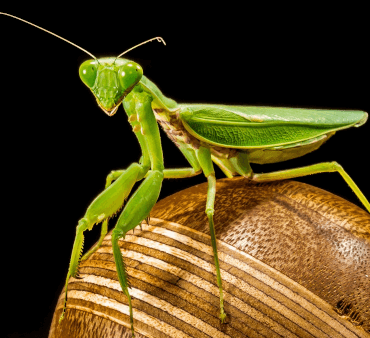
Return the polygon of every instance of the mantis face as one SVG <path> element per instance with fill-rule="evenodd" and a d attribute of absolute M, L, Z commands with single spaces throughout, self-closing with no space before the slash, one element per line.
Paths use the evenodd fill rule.
<path fill-rule="evenodd" d="M 129 94 L 132 89 L 140 80 L 143 74 L 143 71 L 141 66 L 134 62 L 126 59 L 116 58 L 100 58 L 102 59 L 90 60 L 85 61 L 79 68 L 79 74 L 81 79 L 90 89 L 93 93 L 96 99 L 98 104 L 106 114 L 110 116 L 114 115 L 123 99 Z"/>

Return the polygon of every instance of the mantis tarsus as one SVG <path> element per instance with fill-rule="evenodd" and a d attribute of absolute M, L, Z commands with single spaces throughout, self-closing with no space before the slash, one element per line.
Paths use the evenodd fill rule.
<path fill-rule="evenodd" d="M 83 256 L 82 260 L 87 259 L 99 246 L 107 230 L 108 219 L 123 207 L 124 199 L 128 197 L 135 182 L 145 180 L 129 199 L 118 220 L 112 235 L 112 246 L 120 284 L 129 301 L 131 314 L 131 328 L 134 335 L 133 317 L 126 271 L 118 245 L 118 240 L 148 217 L 151 209 L 158 198 L 163 178 L 178 178 L 195 176 L 203 172 L 207 178 L 209 186 L 206 212 L 209 220 L 220 294 L 220 318 L 223 322 L 226 317 L 223 307 L 222 280 L 219 268 L 213 222 L 215 190 L 215 178 L 213 162 L 220 167 L 227 177 L 241 175 L 251 180 L 259 182 L 297 177 L 320 172 L 338 171 L 347 182 L 370 213 L 369 203 L 348 175 L 335 163 L 323 163 L 307 167 L 266 174 L 254 174 L 249 163 L 274 163 L 301 156 L 316 149 L 338 130 L 360 125 L 366 122 L 367 114 L 359 111 L 316 110 L 263 107 L 252 107 L 209 105 L 179 104 L 163 95 L 155 85 L 144 76 L 141 66 L 130 60 L 115 57 L 99 59 L 94 59 L 81 64 L 80 71 L 81 79 L 93 92 L 101 108 L 110 116 L 114 114 L 122 100 L 130 124 L 142 148 L 142 156 L 140 162 L 134 163 L 126 169 L 112 172 L 107 178 L 106 188 L 90 205 L 85 215 L 78 223 L 77 232 L 65 288 L 67 297 L 68 278 L 77 275 L 83 241 L 83 231 L 102 221 L 102 235 L 97 245 Z M 192 167 L 181 169 L 165 169 L 164 165 L 157 121 L 184 155 Z"/>

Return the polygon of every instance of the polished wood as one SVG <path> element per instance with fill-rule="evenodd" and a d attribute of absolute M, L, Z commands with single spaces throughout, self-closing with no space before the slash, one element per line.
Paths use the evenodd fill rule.
<path fill-rule="evenodd" d="M 151 213 L 150 225 L 144 224 L 142 230 L 138 228 L 120 241 L 123 256 L 128 267 L 132 289 L 136 337 L 323 337 L 370 337 L 370 214 L 338 196 L 306 184 L 293 181 L 284 181 L 262 184 L 253 184 L 242 178 L 218 180 L 215 207 L 215 222 L 221 271 L 225 296 L 225 310 L 228 316 L 226 324 L 221 325 L 219 318 L 219 299 L 205 207 L 207 186 L 203 184 L 189 188 L 159 201 Z M 120 290 L 112 253 L 109 233 L 99 250 L 80 266 L 80 279 L 71 279 L 69 285 L 69 298 L 65 321 L 58 327 L 58 321 L 62 308 L 63 292 L 58 302 L 48 338 L 75 338 L 130 337 L 127 300 Z"/>

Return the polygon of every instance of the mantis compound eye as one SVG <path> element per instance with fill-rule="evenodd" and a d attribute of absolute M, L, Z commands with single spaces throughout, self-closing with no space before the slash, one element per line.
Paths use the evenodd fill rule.
<path fill-rule="evenodd" d="M 139 82 L 143 74 L 143 71 L 141 66 L 134 62 L 130 61 L 118 68 L 118 78 L 122 87 L 125 90 L 132 87 L 137 83 Z"/>
<path fill-rule="evenodd" d="M 82 81 L 90 88 L 94 86 L 96 79 L 97 75 L 97 71 L 98 69 L 96 63 L 98 62 L 95 60 L 90 60 L 83 62 L 79 69 L 79 74 Z"/>

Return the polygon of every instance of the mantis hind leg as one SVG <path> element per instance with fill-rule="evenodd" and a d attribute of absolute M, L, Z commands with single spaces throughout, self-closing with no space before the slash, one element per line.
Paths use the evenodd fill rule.
<path fill-rule="evenodd" d="M 208 219 L 209 223 L 212 246 L 213 250 L 215 267 L 216 267 L 217 283 L 219 288 L 220 304 L 220 315 L 221 323 L 225 323 L 226 315 L 224 311 L 224 301 L 221 275 L 219 262 L 217 249 L 217 245 L 214 224 L 213 218 L 214 212 L 214 206 L 216 190 L 216 183 L 215 172 L 213 166 L 210 150 L 204 147 L 200 147 L 197 152 L 197 156 L 201 167 L 208 181 L 207 201 L 206 206 L 206 212 Z"/>
<path fill-rule="evenodd" d="M 338 172 L 347 183 L 355 194 L 360 200 L 370 214 L 370 205 L 368 201 L 352 179 L 337 162 L 325 162 L 304 167 L 274 172 L 270 173 L 259 174 L 255 174 L 250 178 L 254 181 L 259 182 L 265 182 L 279 180 L 287 179 L 304 176 L 312 174 L 327 172 Z"/>
<path fill-rule="evenodd" d="M 119 238 L 124 238 L 128 231 L 132 230 L 148 216 L 151 210 L 158 199 L 164 175 L 162 171 L 156 170 L 152 170 L 129 200 L 121 214 L 113 231 L 111 238 L 114 258 L 116 266 L 117 273 L 122 290 L 128 299 L 130 320 L 132 335 L 134 338 L 133 317 L 133 313 L 130 295 L 128 289 L 130 287 L 127 273 L 118 242 Z"/>
<path fill-rule="evenodd" d="M 78 223 L 76 231 L 76 235 L 74 243 L 68 272 L 65 285 L 65 297 L 63 310 L 59 320 L 60 323 L 63 320 L 66 308 L 68 288 L 68 282 L 71 277 L 76 277 L 78 274 L 78 269 L 83 248 L 84 236 L 84 230 L 91 230 L 95 224 L 107 219 L 115 214 L 122 208 L 124 200 L 129 194 L 139 175 L 143 175 L 143 167 L 137 163 L 133 163 L 126 171 L 124 175 L 122 175 L 111 185 L 99 195 L 95 199 L 88 208 L 83 218 Z"/>

